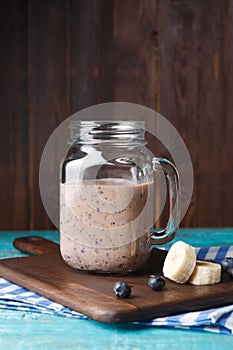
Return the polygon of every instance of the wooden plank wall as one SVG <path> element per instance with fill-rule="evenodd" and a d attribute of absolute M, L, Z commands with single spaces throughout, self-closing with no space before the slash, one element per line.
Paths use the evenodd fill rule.
<path fill-rule="evenodd" d="M 152 108 L 160 112 L 174 124 L 186 143 L 191 155 L 195 172 L 195 185 L 191 205 L 181 225 L 190 227 L 217 226 L 233 226 L 233 90 L 233 1 L 229 0 L 54 0 L 43 1 L 34 0 L 2 0 L 0 14 L 0 122 L 1 132 L 0 163 L 0 229 L 14 230 L 27 229 L 45 229 L 53 227 L 46 214 L 41 202 L 38 184 L 38 171 L 41 154 L 48 137 L 57 125 L 74 112 L 97 103 L 120 101 L 138 103 Z"/>

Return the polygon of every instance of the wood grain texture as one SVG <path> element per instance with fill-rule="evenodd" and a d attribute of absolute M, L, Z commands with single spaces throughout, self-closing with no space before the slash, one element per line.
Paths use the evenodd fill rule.
<path fill-rule="evenodd" d="M 215 285 L 197 286 L 186 284 L 179 284 L 166 279 L 166 285 L 159 295 L 159 299 L 156 293 L 147 286 L 148 279 L 151 274 L 162 275 L 162 266 L 167 253 L 163 250 L 153 249 L 150 259 L 143 269 L 137 272 L 123 276 L 89 274 L 75 270 L 66 264 L 62 259 L 59 250 L 59 245 L 39 237 L 24 237 L 16 239 L 14 245 L 24 251 L 39 255 L 21 258 L 4 259 L 0 261 L 0 270 L 1 276 L 15 283 L 44 296 L 83 314 L 97 321 L 108 323 L 123 323 L 148 319 L 204 309 L 231 304 L 233 300 L 233 284 L 225 272 L 222 276 L 221 282 Z M 132 288 L 132 293 L 131 297 L 123 300 L 117 299 L 113 292 L 113 284 L 120 279 L 122 281 L 127 281 Z"/>
<path fill-rule="evenodd" d="M 57 349 L 65 350 L 70 349 L 91 350 L 106 349 L 117 350 L 121 347 L 128 349 L 137 349 L 150 350 L 154 348 L 165 350 L 170 348 L 184 350 L 189 348 L 192 343 L 192 350 L 196 350 L 200 349 L 207 350 L 229 350 L 232 346 L 232 337 L 228 335 L 221 335 L 214 333 L 200 332 L 177 329 L 173 330 L 162 327 L 143 327 L 135 325 L 107 325 L 97 322 L 93 322 L 89 320 L 84 320 L 71 318 L 55 317 L 52 315 L 10 310 L 0 309 L 1 341 L 2 348 L 14 350 L 17 341 L 17 350 L 33 349 L 34 350 L 53 350 Z"/>
<path fill-rule="evenodd" d="M 213 333 L 176 329 L 169 329 L 166 327 L 143 327 L 136 325 L 106 325 L 102 323 L 79 319 L 59 317 L 51 315 L 25 311 L 18 311 L 6 309 L 0 309 L 0 323 L 1 345 L 3 349 L 14 349 L 17 342 L 17 350 L 34 349 L 52 350 L 57 349 L 77 349 L 77 345 L 80 349 L 90 350 L 97 349 L 108 349 L 117 350 L 121 347 L 131 349 L 135 347 L 139 349 L 150 350 L 156 347 L 163 350 L 170 349 L 176 349 L 185 350 L 190 348 L 190 344 L 192 344 L 192 350 L 197 350 L 201 349 L 206 350 L 227 350 L 232 348 L 233 340 L 229 335 L 221 335 Z M 230 236 L 232 238 L 233 229 L 186 229 L 182 228 L 179 233 L 179 238 L 188 242 L 194 246 L 204 246 L 207 241 L 209 245 L 216 245 L 231 244 Z M 32 232 L 0 232 L 0 255 L 2 259 L 24 255 L 12 247 L 13 240 L 21 236 L 36 235 L 59 241 L 59 237 L 58 232 L 48 231 Z"/>
<path fill-rule="evenodd" d="M 113 89 L 114 91 L 114 79 L 113 81 L 115 59 L 114 54 L 113 21 L 113 0 L 104 0 L 100 1 L 96 0 L 90 1 L 71 1 L 70 8 L 70 67 L 71 71 L 70 78 L 70 104 L 71 112 L 73 113 L 83 108 L 99 103 L 109 102 L 114 100 Z"/>
<path fill-rule="evenodd" d="M 39 184 L 39 169 L 40 159 L 46 142 L 50 135 L 62 120 L 68 116 L 69 112 L 69 56 L 68 49 L 69 45 L 68 28 L 68 3 L 62 0 L 54 0 L 47 2 L 41 2 L 34 0 L 28 3 L 29 22 L 28 45 L 29 77 L 28 81 L 29 101 L 29 127 L 28 131 L 29 137 L 29 177 L 30 199 L 30 209 L 29 228 L 44 227 L 51 227 L 51 224 L 46 214 L 40 199 Z M 48 177 L 50 169 L 48 164 Z"/>
<path fill-rule="evenodd" d="M 193 162 L 195 186 L 190 207 L 182 223 L 183 226 L 232 226 L 233 161 L 232 157 L 233 109 L 233 2 L 229 0 L 126 0 L 52 0 L 46 3 L 35 0 L 9 0 L 2 3 L 0 29 L 0 101 L 1 105 L 0 120 L 1 131 L 0 164 L 0 181 L 2 192 L 0 199 L 0 227 L 4 229 L 53 228 L 40 200 L 38 177 L 40 157 L 47 139 L 56 126 L 74 112 L 97 103 L 116 101 L 132 102 L 148 106 L 160 112 L 173 123 L 183 138 L 188 148 Z M 166 148 L 158 143 L 155 147 L 156 153 L 170 158 Z"/>
<path fill-rule="evenodd" d="M 232 119 L 228 114 L 229 104 L 233 90 L 231 74 L 232 68 L 229 63 L 233 56 L 232 44 L 229 40 L 232 35 L 232 1 L 203 1 L 187 1 L 161 2 L 160 20 L 161 30 L 160 42 L 161 64 L 160 74 L 162 78 L 161 83 L 161 112 L 174 124 L 186 143 L 191 155 L 195 174 L 195 184 L 193 198 L 188 212 L 183 222 L 187 226 L 221 226 L 232 225 L 232 220 L 229 213 L 230 193 L 232 193 L 232 183 L 231 178 L 233 162 L 228 158 L 233 150 L 233 146 L 230 140 L 226 135 L 232 128 Z"/>
<path fill-rule="evenodd" d="M 16 2 L 11 0 L 2 2 L 0 14 L 1 49 L 0 60 L 0 103 L 1 107 L 0 122 L 1 135 L 0 140 L 0 181 L 2 188 L 0 199 L 0 206 L 1 210 L 0 219 L 0 226 L 7 228 L 14 227 L 20 229 L 28 229 L 29 205 L 29 191 L 28 187 L 29 171 L 29 154 L 28 119 L 28 98 L 27 83 L 28 79 L 27 68 L 27 1 Z"/>
<path fill-rule="evenodd" d="M 115 65 L 114 96 L 116 101 L 132 102 L 150 107 L 156 110 L 156 94 L 159 94 L 157 74 L 158 70 L 156 66 L 158 53 L 156 50 L 157 23 L 159 19 L 157 1 L 147 1 L 133 0 L 125 1 L 115 1 L 114 14 L 114 31 L 115 53 Z"/>

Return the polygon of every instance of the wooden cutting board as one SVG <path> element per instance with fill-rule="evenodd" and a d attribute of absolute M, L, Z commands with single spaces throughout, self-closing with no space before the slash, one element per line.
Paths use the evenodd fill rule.
<path fill-rule="evenodd" d="M 147 285 L 147 281 L 150 274 L 162 274 L 162 267 L 166 254 L 163 250 L 154 249 L 149 263 L 140 273 L 123 276 L 112 276 L 90 274 L 76 271 L 67 265 L 62 259 L 59 252 L 59 245 L 51 241 L 38 237 L 24 237 L 15 240 L 14 244 L 19 250 L 35 255 L 26 257 L 4 259 L 0 261 L 0 275 L 4 278 L 84 314 L 95 320 L 108 323 L 122 323 L 131 321 L 151 319 L 157 317 L 166 316 L 184 312 L 204 309 L 233 303 L 233 280 L 229 279 L 224 272 L 221 283 L 211 286 L 195 286 L 187 284 L 181 285 L 168 280 L 163 291 L 153 291 Z M 118 280 L 128 282 L 132 287 L 132 296 L 127 299 L 118 299 L 113 292 L 113 284 Z"/>

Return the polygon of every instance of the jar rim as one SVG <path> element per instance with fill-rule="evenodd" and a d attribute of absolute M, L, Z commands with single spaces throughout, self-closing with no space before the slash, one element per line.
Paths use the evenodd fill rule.
<path fill-rule="evenodd" d="M 134 120 L 102 120 L 98 121 L 88 120 L 72 120 L 69 125 L 70 131 L 70 143 L 76 141 L 80 143 L 91 143 L 105 141 L 103 142 L 122 141 L 136 141 L 141 142 L 145 140 L 145 122 L 141 120 L 138 121 Z"/>

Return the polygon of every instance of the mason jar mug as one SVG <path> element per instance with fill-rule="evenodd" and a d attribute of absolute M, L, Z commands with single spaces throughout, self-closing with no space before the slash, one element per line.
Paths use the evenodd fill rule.
<path fill-rule="evenodd" d="M 70 125 L 70 148 L 61 166 L 60 193 L 60 248 L 62 257 L 66 263 L 76 269 L 100 273 L 126 273 L 138 270 L 144 266 L 150 257 L 153 244 L 160 244 L 171 240 L 178 229 L 180 217 L 180 197 L 179 178 L 177 170 L 171 162 L 163 158 L 157 158 L 146 148 L 145 131 L 145 125 L 143 121 L 73 121 Z M 167 179 L 167 188 L 170 208 L 168 222 L 164 229 L 158 230 L 154 229 L 157 191 L 154 179 L 156 172 L 163 172 Z"/>

